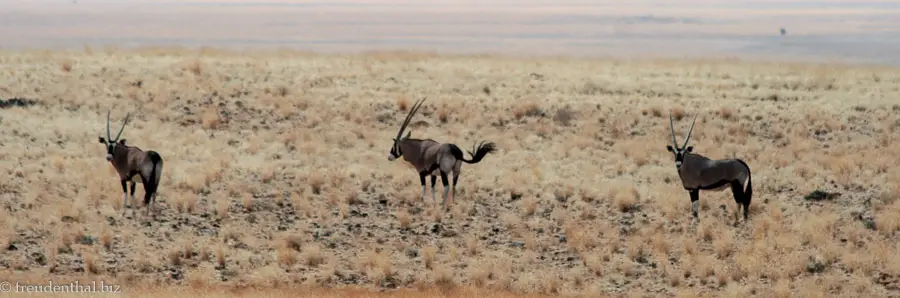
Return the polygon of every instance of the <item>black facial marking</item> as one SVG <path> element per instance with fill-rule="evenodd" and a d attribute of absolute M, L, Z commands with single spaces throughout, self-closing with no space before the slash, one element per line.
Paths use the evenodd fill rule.
<path fill-rule="evenodd" d="M 675 158 L 676 165 L 677 169 L 681 167 L 679 166 L 683 163 L 685 155 L 688 153 L 692 153 L 693 149 L 693 146 L 687 146 L 680 149 L 677 144 L 675 145 L 666 145 L 667 151 L 672 152 Z"/>
<path fill-rule="evenodd" d="M 665 146 L 669 152 L 672 152 L 675 158 L 676 164 L 679 163 L 683 162 L 685 152 L 689 152 L 692 150 L 692 146 L 688 146 L 687 148 L 680 148 L 674 147 L 670 145 Z"/>
<path fill-rule="evenodd" d="M 393 139 L 394 143 L 394 145 L 392 146 L 390 151 L 389 154 L 397 158 L 398 158 L 402 156 L 402 152 L 398 143 L 397 144 L 397 139 Z"/>

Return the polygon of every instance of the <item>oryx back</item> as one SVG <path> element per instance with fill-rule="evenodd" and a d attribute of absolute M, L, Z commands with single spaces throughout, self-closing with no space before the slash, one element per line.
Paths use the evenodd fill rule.
<path fill-rule="evenodd" d="M 745 164 L 733 159 L 719 160 L 713 160 L 698 154 L 690 153 L 686 153 L 681 167 L 678 172 L 685 189 L 698 189 L 719 191 L 729 188 L 732 181 L 736 180 L 740 181 L 742 185 L 746 185 L 746 181 L 749 177 Z"/>
<path fill-rule="evenodd" d="M 420 139 L 405 138 L 399 142 L 399 146 L 403 153 L 403 159 L 413 165 L 418 172 L 434 170 L 432 166 L 438 161 L 436 153 L 441 144 L 433 140 L 429 139 L 424 140 Z"/>

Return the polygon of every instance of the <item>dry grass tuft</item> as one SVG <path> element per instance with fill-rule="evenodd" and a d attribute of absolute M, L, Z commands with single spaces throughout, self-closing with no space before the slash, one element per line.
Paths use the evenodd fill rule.
<path fill-rule="evenodd" d="M 731 108 L 727 107 L 723 107 L 719 109 L 718 114 L 722 119 L 727 120 L 731 120 L 734 116 L 734 112 Z"/>
<path fill-rule="evenodd" d="M 428 247 L 424 247 L 421 252 L 422 257 L 422 261 L 426 269 L 433 269 L 437 251 L 438 250 L 436 247 L 430 246 Z"/>
<path fill-rule="evenodd" d="M 303 247 L 301 257 L 304 261 L 306 265 L 312 267 L 316 267 L 324 263 L 325 257 L 321 249 L 318 244 L 308 244 Z"/>

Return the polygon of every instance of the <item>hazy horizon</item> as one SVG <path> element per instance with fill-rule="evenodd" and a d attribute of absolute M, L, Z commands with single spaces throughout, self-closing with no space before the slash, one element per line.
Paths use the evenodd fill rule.
<path fill-rule="evenodd" d="M 676 3 L 669 1 L 635 1 L 628 3 L 585 1 L 430 1 L 426 3 L 406 1 L 276 1 L 199 0 L 185 1 L 108 0 L 28 1 L 0 0 L 5 9 L 0 14 L 0 37 L 4 37 L 3 49 L 43 48 L 53 49 L 111 45 L 122 47 L 163 46 L 245 48 L 288 48 L 310 51 L 349 52 L 376 50 L 418 50 L 434 52 L 520 54 L 697 57 L 721 56 L 775 59 L 860 62 L 900 66 L 900 60 L 895 53 L 900 52 L 900 1 L 744 1 L 698 0 Z M 788 34 L 782 37 L 778 30 L 784 26 Z"/>

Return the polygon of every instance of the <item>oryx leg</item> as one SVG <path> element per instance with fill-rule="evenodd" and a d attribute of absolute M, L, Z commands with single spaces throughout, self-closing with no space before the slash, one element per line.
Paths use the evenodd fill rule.
<path fill-rule="evenodd" d="M 420 179 L 420 181 L 422 189 L 421 196 L 421 200 L 424 201 L 426 189 L 426 178 L 425 178 L 428 174 L 428 172 L 426 171 L 422 171 L 419 173 Z"/>
<path fill-rule="evenodd" d="M 457 170 L 453 172 L 453 176 L 452 181 L 450 201 L 452 203 L 454 200 L 455 202 L 456 192 L 456 186 L 458 181 L 459 175 L 459 174 L 458 170 Z"/>
<path fill-rule="evenodd" d="M 144 212 L 145 216 L 150 214 L 151 205 L 152 199 L 153 194 L 151 192 L 147 191 L 146 193 L 145 191 L 144 206 Z"/>
<path fill-rule="evenodd" d="M 143 179 L 142 182 L 145 187 L 145 193 L 144 202 L 145 212 L 144 210 L 145 215 L 149 215 L 153 206 L 153 201 L 155 201 L 156 189 L 156 184 L 152 181 L 147 181 L 147 179 Z"/>
<path fill-rule="evenodd" d="M 450 188 L 448 178 L 447 172 L 442 170 L 441 169 L 440 173 L 444 190 L 442 205 L 445 210 L 447 207 L 447 201 L 449 193 Z"/>
<path fill-rule="evenodd" d="M 749 207 L 751 202 L 752 196 L 751 198 L 752 192 L 748 191 L 744 191 L 746 192 L 742 192 L 742 196 L 743 212 L 744 221 L 748 220 Z"/>
<path fill-rule="evenodd" d="M 157 193 L 154 191 L 149 197 L 151 198 L 148 200 L 146 194 L 145 197 L 145 201 L 150 201 L 149 202 L 149 204 L 145 204 L 146 206 L 145 215 L 149 215 L 151 211 L 153 211 L 155 215 L 155 205 Z"/>
<path fill-rule="evenodd" d="M 431 175 L 431 182 L 432 198 L 434 202 L 436 199 L 436 188 L 435 188 L 437 180 L 437 176 L 435 175 Z"/>
<path fill-rule="evenodd" d="M 731 184 L 732 193 L 737 206 L 734 213 L 735 223 L 737 223 L 739 219 L 739 215 L 741 208 L 744 196 L 741 184 L 737 181 L 733 181 Z"/>
<path fill-rule="evenodd" d="M 133 206 L 137 206 L 135 197 L 136 185 L 136 181 L 132 180 L 131 179 L 131 184 L 130 182 L 131 188 L 130 194 L 131 198 L 131 205 Z"/>
<path fill-rule="evenodd" d="M 692 213 L 694 218 L 698 220 L 698 215 L 699 195 L 699 189 L 689 189 L 690 196 L 692 207 Z"/>
<path fill-rule="evenodd" d="M 121 185 L 123 189 L 123 199 L 122 214 L 124 217 L 126 210 L 128 206 L 128 194 L 127 183 L 126 179 L 121 179 Z"/>

